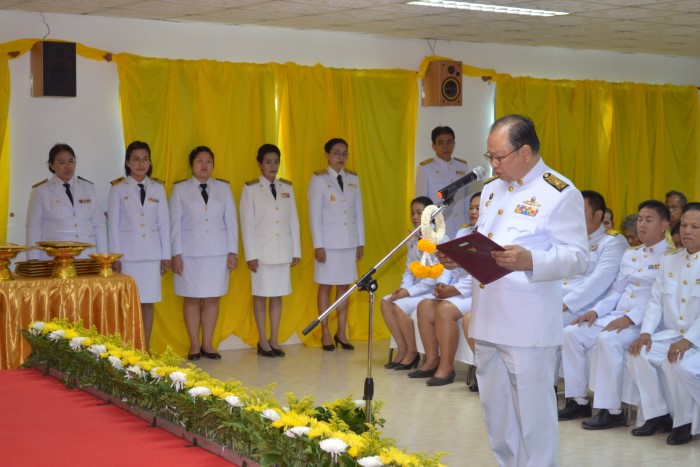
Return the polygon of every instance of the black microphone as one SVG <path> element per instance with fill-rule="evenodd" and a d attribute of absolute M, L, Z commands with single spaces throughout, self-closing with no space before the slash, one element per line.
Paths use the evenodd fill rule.
<path fill-rule="evenodd" d="M 459 189 L 475 181 L 483 179 L 486 173 L 486 169 L 481 166 L 477 166 L 468 174 L 447 186 L 437 192 L 437 194 L 440 199 L 447 200 L 451 199 Z"/>

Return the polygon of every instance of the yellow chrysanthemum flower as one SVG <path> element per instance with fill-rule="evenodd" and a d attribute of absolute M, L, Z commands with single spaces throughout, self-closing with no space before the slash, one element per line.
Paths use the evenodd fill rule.
<path fill-rule="evenodd" d="M 58 325 L 59 324 L 52 322 L 48 322 L 50 323 L 46 323 L 42 331 L 42 334 L 46 335 L 54 331 L 58 330 L 63 329 L 62 326 Z"/>
<path fill-rule="evenodd" d="M 221 395 L 225 393 L 225 388 L 221 386 L 217 385 L 213 385 L 215 386 L 210 386 L 210 389 L 212 393 L 212 396 L 217 397 L 221 397 Z"/>
<path fill-rule="evenodd" d="M 316 426 L 312 427 L 307 436 L 310 438 L 316 438 L 320 437 L 325 438 L 333 437 L 334 432 L 328 424 L 321 422 L 319 422 Z"/>
<path fill-rule="evenodd" d="M 69 340 L 79 336 L 77 332 L 76 332 L 72 329 L 66 329 L 65 332 L 64 336 L 66 340 Z"/>
<path fill-rule="evenodd" d="M 93 339 L 88 337 L 89 338 L 85 338 L 81 343 L 81 345 L 85 348 L 89 347 L 94 344 L 94 340 Z"/>

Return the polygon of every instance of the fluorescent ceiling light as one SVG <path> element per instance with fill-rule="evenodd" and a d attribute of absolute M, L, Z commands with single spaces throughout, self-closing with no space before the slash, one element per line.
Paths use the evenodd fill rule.
<path fill-rule="evenodd" d="M 483 4 L 463 2 L 461 1 L 435 0 L 426 0 L 422 1 L 411 1 L 406 4 L 413 5 L 435 7 L 495 13 L 500 13 L 547 17 L 551 16 L 568 15 L 568 12 L 563 12 L 512 7 Z"/>

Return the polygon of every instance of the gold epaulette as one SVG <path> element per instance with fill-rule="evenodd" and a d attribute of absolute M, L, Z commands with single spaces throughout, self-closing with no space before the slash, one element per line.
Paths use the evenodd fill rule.
<path fill-rule="evenodd" d="M 494 175 L 484 181 L 484 185 L 485 185 L 499 178 L 498 175 Z"/>
<path fill-rule="evenodd" d="M 543 175 L 543 179 L 552 186 L 560 192 L 569 186 L 569 184 L 565 182 L 556 176 L 548 172 Z"/>
<path fill-rule="evenodd" d="M 681 249 L 673 247 L 669 247 L 664 254 L 665 256 L 667 255 L 671 255 L 676 254 L 682 251 L 684 249 Z"/>
<path fill-rule="evenodd" d="M 642 244 L 635 246 L 630 246 L 626 249 L 629 250 L 635 250 L 639 249 L 644 245 Z"/>
<path fill-rule="evenodd" d="M 250 186 L 257 184 L 259 181 L 259 179 L 253 179 L 248 181 L 247 182 L 246 180 L 245 185 Z"/>
<path fill-rule="evenodd" d="M 278 178 L 279 182 L 290 185 L 292 185 L 292 182 L 289 180 L 282 178 Z"/>
<path fill-rule="evenodd" d="M 165 182 L 157 178 L 153 177 L 150 178 L 150 179 L 160 184 L 164 184 Z"/>
<path fill-rule="evenodd" d="M 110 182 L 112 186 L 115 186 L 125 181 L 126 179 L 126 177 L 122 177 L 115 179 Z"/>
<path fill-rule="evenodd" d="M 467 161 L 464 160 L 456 157 L 453 157 L 454 160 L 461 162 L 465 164 L 468 164 Z"/>
<path fill-rule="evenodd" d="M 344 170 L 345 172 L 355 176 L 358 176 L 357 172 L 356 172 L 352 170 L 350 170 L 346 168 L 344 168 Z"/>
<path fill-rule="evenodd" d="M 47 182 L 48 180 L 49 179 L 45 179 L 33 185 L 32 188 L 38 187 L 39 186 Z"/>
<path fill-rule="evenodd" d="M 181 179 L 183 180 L 179 180 L 175 182 L 174 181 L 174 185 L 184 182 L 189 179 Z"/>
<path fill-rule="evenodd" d="M 605 233 L 612 236 L 621 235 L 620 232 L 612 229 L 607 229 L 606 228 Z"/>
<path fill-rule="evenodd" d="M 430 159 L 426 159 L 420 162 L 421 167 L 422 166 L 426 165 L 430 163 L 435 159 L 433 158 L 428 158 Z"/>
<path fill-rule="evenodd" d="M 76 177 L 81 180 L 94 185 L 94 183 L 80 176 Z"/>
<path fill-rule="evenodd" d="M 231 183 L 227 180 L 218 178 L 215 178 L 217 180 L 228 184 Z"/>
<path fill-rule="evenodd" d="M 328 172 L 325 170 L 319 170 L 314 172 L 314 175 L 320 176 L 323 175 L 324 175 Z"/>
<path fill-rule="evenodd" d="M 466 228 L 471 227 L 471 224 L 465 223 L 466 224 L 462 224 L 461 227 L 457 230 L 460 230 Z"/>

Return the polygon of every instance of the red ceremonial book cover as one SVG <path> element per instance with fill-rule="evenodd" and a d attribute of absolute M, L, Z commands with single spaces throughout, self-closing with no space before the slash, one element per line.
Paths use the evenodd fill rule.
<path fill-rule="evenodd" d="M 503 251 L 504 248 L 479 232 L 474 232 L 465 236 L 437 245 L 437 249 L 442 252 L 462 267 L 483 284 L 488 284 L 510 273 L 511 271 L 497 265 L 495 261 L 491 256 L 491 252 L 495 250 Z"/>

